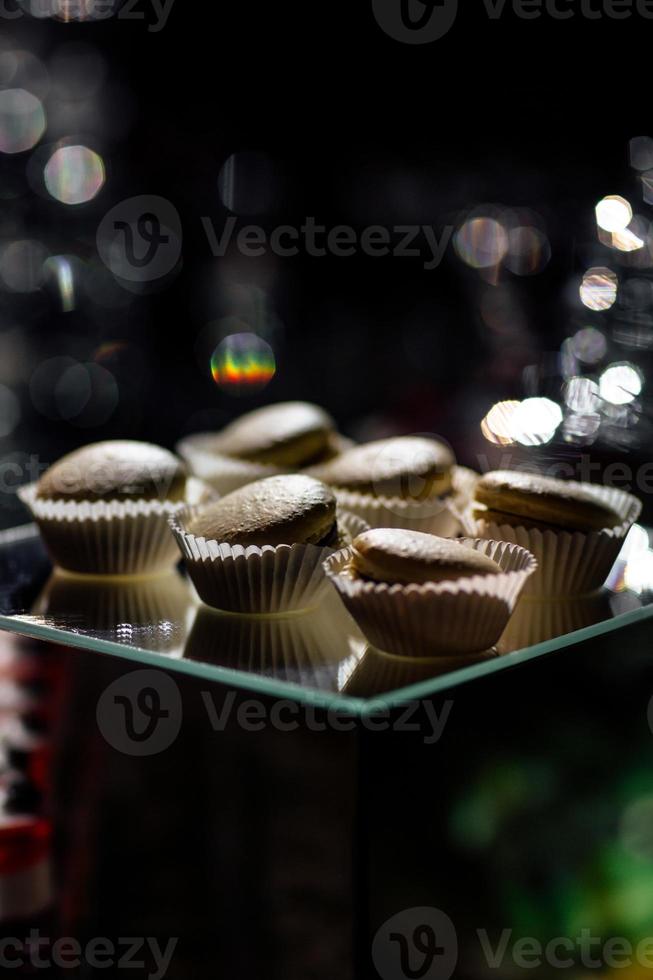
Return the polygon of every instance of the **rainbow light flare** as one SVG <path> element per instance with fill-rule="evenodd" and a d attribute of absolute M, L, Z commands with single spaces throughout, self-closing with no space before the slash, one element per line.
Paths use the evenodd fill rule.
<path fill-rule="evenodd" d="M 252 333 L 232 334 L 223 339 L 212 355 L 210 364 L 212 376 L 216 384 L 236 394 L 260 390 L 270 382 L 276 373 L 276 361 L 271 347 L 263 339 Z"/>

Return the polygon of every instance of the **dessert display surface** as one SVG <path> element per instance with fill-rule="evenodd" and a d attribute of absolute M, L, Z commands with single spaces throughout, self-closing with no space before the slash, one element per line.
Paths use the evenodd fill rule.
<path fill-rule="evenodd" d="M 0 533 L 0 629 L 72 647 L 91 655 L 112 655 L 146 666 L 178 671 L 241 689 L 363 715 L 442 691 L 488 674 L 510 669 L 529 659 L 564 653 L 565 648 L 606 632 L 621 630 L 638 621 L 653 617 L 652 594 L 628 591 L 628 562 L 639 558 L 618 557 L 604 588 L 587 597 L 546 600 L 530 596 L 521 599 L 503 635 L 492 649 L 465 656 L 426 657 L 416 648 L 414 658 L 394 656 L 371 646 L 332 588 L 315 608 L 277 616 L 225 614 L 202 605 L 187 577 L 177 568 L 152 577 L 74 576 L 53 568 L 35 524 Z"/>
<path fill-rule="evenodd" d="M 149 664 L 168 667 L 236 687 L 352 712 L 371 712 L 542 655 L 650 613 L 644 597 L 653 581 L 628 573 L 627 562 L 653 556 L 648 531 L 637 525 L 642 502 L 625 491 L 513 471 L 479 473 L 457 466 L 454 451 L 438 437 L 400 436 L 354 446 L 343 443 L 331 418 L 316 405 L 295 402 L 273 405 L 244 415 L 211 438 L 219 444 L 208 470 L 194 452 L 185 460 L 153 444 L 128 441 L 96 442 L 67 455 L 18 492 L 35 523 L 0 536 L 0 628 Z"/>

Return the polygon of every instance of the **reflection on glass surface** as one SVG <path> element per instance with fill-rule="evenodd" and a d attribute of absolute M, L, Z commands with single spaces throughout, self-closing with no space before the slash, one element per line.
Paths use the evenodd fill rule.
<path fill-rule="evenodd" d="M 407 658 L 385 653 L 373 647 L 368 647 L 358 656 L 352 656 L 341 664 L 338 675 L 340 691 L 351 696 L 366 698 L 401 689 L 420 682 L 429 680 L 460 669 L 496 659 L 498 655 L 494 650 L 471 656 L 428 658 Z"/>
<path fill-rule="evenodd" d="M 615 596 L 606 590 L 593 595 L 567 600 L 556 600 L 552 601 L 524 596 L 519 602 L 504 632 L 497 645 L 498 653 L 504 654 L 525 648 L 593 625 L 613 616 L 611 603 Z"/>
<path fill-rule="evenodd" d="M 197 603 L 189 583 L 176 571 L 153 577 L 131 578 L 76 576 L 55 569 L 32 609 L 32 616 L 37 621 L 57 629 L 103 637 L 116 642 L 169 654 L 181 654 L 191 618 Z"/>
<path fill-rule="evenodd" d="M 366 641 L 334 591 L 317 608 L 284 616 L 243 615 L 218 612 L 205 606 L 199 607 L 185 650 L 185 658 L 260 674 L 316 688 L 336 690 L 340 665 L 351 657 L 360 658 L 366 647 Z"/>
<path fill-rule="evenodd" d="M 533 653 L 538 656 L 557 648 L 556 638 L 575 631 L 579 640 L 594 634 L 597 625 L 638 610 L 645 616 L 653 594 L 653 565 L 648 532 L 638 525 L 631 532 L 603 592 L 571 602 L 522 601 L 496 649 L 474 658 L 420 658 L 417 649 L 415 659 L 398 658 L 369 647 L 334 590 L 317 609 L 285 616 L 268 617 L 225 614 L 204 608 L 180 571 L 152 578 L 128 579 L 76 576 L 53 571 L 34 527 L 18 529 L 0 535 L 0 628 L 49 640 L 87 649 L 126 657 L 151 664 L 160 654 L 161 664 L 206 678 L 224 680 L 224 669 L 231 671 L 229 683 L 279 696 L 280 685 L 287 685 L 287 697 L 310 701 L 319 693 L 325 705 L 349 698 L 355 711 L 365 699 L 398 692 L 412 684 L 433 681 L 428 693 L 440 689 L 447 674 L 465 669 L 484 674 L 511 665 L 507 655 L 548 641 L 549 645 Z"/>

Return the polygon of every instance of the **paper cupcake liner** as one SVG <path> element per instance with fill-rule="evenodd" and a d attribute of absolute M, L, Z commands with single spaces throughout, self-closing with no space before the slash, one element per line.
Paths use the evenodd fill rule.
<path fill-rule="evenodd" d="M 570 597 L 594 592 L 604 584 L 624 542 L 625 537 L 641 511 L 641 501 L 620 489 L 592 486 L 598 499 L 616 510 L 623 521 L 617 527 L 589 533 L 565 531 L 530 529 L 471 519 L 470 529 L 483 538 L 512 542 L 530 551 L 538 561 L 538 571 L 530 578 L 523 595 L 554 596 Z M 587 484 L 572 483 L 571 485 L 586 488 Z"/>
<path fill-rule="evenodd" d="M 352 576 L 348 568 L 352 553 L 351 548 L 338 552 L 325 561 L 325 573 L 338 590 L 343 601 L 371 644 L 382 651 L 411 658 L 471 654 L 490 649 L 502 634 L 526 581 L 536 567 L 536 561 L 528 551 L 511 543 L 474 539 L 461 539 L 461 544 L 466 544 L 495 560 L 501 566 L 502 574 L 480 575 L 448 582 L 405 585 L 370 582 Z"/>
<path fill-rule="evenodd" d="M 470 470 L 456 466 L 453 472 L 453 488 L 451 493 L 444 496 L 434 496 L 422 501 L 407 500 L 397 497 L 385 497 L 334 488 L 339 504 L 344 510 L 358 515 L 372 528 L 398 528 L 420 531 L 446 537 L 453 537 L 460 533 L 463 527 L 462 516 L 469 504 L 478 476 Z"/>
<path fill-rule="evenodd" d="M 215 436 L 209 433 L 201 433 L 186 438 L 178 443 L 175 450 L 187 463 L 194 475 L 207 483 L 223 496 L 249 483 L 275 475 L 285 475 L 298 472 L 298 468 L 276 466 L 271 464 L 257 463 L 240 460 L 214 451 L 209 448 Z M 332 441 L 337 451 L 343 451 L 353 445 L 351 441 L 336 433 Z"/>
<path fill-rule="evenodd" d="M 45 545 L 55 565 L 75 573 L 97 575 L 136 575 L 155 574 L 172 568 L 179 559 L 177 547 L 168 525 L 168 517 L 175 512 L 186 509 L 188 505 L 215 499 L 216 493 L 195 478 L 188 482 L 186 502 L 131 500 L 95 501 L 41 500 L 37 498 L 37 483 L 20 488 L 19 497 L 30 510 L 38 526 Z"/>
<path fill-rule="evenodd" d="M 119 642 L 122 636 L 131 644 L 161 651 L 179 647 L 184 642 L 191 615 L 198 603 L 187 581 L 176 571 L 139 578 L 117 578 L 85 575 L 79 576 L 55 570 L 33 607 L 33 614 L 45 618 L 55 626 L 84 633 L 108 633 Z"/>
<path fill-rule="evenodd" d="M 611 593 L 601 590 L 592 595 L 569 599 L 556 598 L 552 600 L 523 595 L 519 601 L 507 626 L 497 645 L 499 653 L 505 654 L 574 632 L 595 624 L 611 617 Z"/>
<path fill-rule="evenodd" d="M 193 512 L 190 508 L 170 515 L 169 523 L 199 597 L 208 605 L 227 612 L 270 614 L 306 609 L 316 606 L 327 587 L 322 563 L 335 549 L 309 544 L 300 544 L 257 547 L 226 544 L 193 535 L 186 530 L 186 524 Z M 368 529 L 366 523 L 355 516 L 338 511 L 338 523 L 347 540 Z"/>
<path fill-rule="evenodd" d="M 337 691 L 340 665 L 356 651 L 363 651 L 366 643 L 336 595 L 327 593 L 323 602 L 310 611 L 268 616 L 226 613 L 204 606 L 199 607 L 184 653 L 185 658 L 267 676 L 316 688 Z"/>

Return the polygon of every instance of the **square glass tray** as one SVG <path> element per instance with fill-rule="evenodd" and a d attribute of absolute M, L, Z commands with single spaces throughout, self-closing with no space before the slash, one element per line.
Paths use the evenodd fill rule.
<path fill-rule="evenodd" d="M 638 550 L 630 538 L 602 592 L 576 601 L 521 601 L 496 649 L 470 659 L 396 658 L 370 647 L 333 590 L 317 609 L 276 617 L 247 616 L 218 613 L 202 605 L 181 570 L 152 578 L 130 579 L 79 577 L 53 570 L 34 524 L 0 533 L 0 629 L 84 650 L 117 656 L 145 665 L 166 668 L 271 697 L 288 699 L 361 716 L 428 696 L 653 616 L 653 552 L 647 549 L 645 530 L 634 528 Z M 637 593 L 624 588 L 629 579 L 638 585 Z"/>

